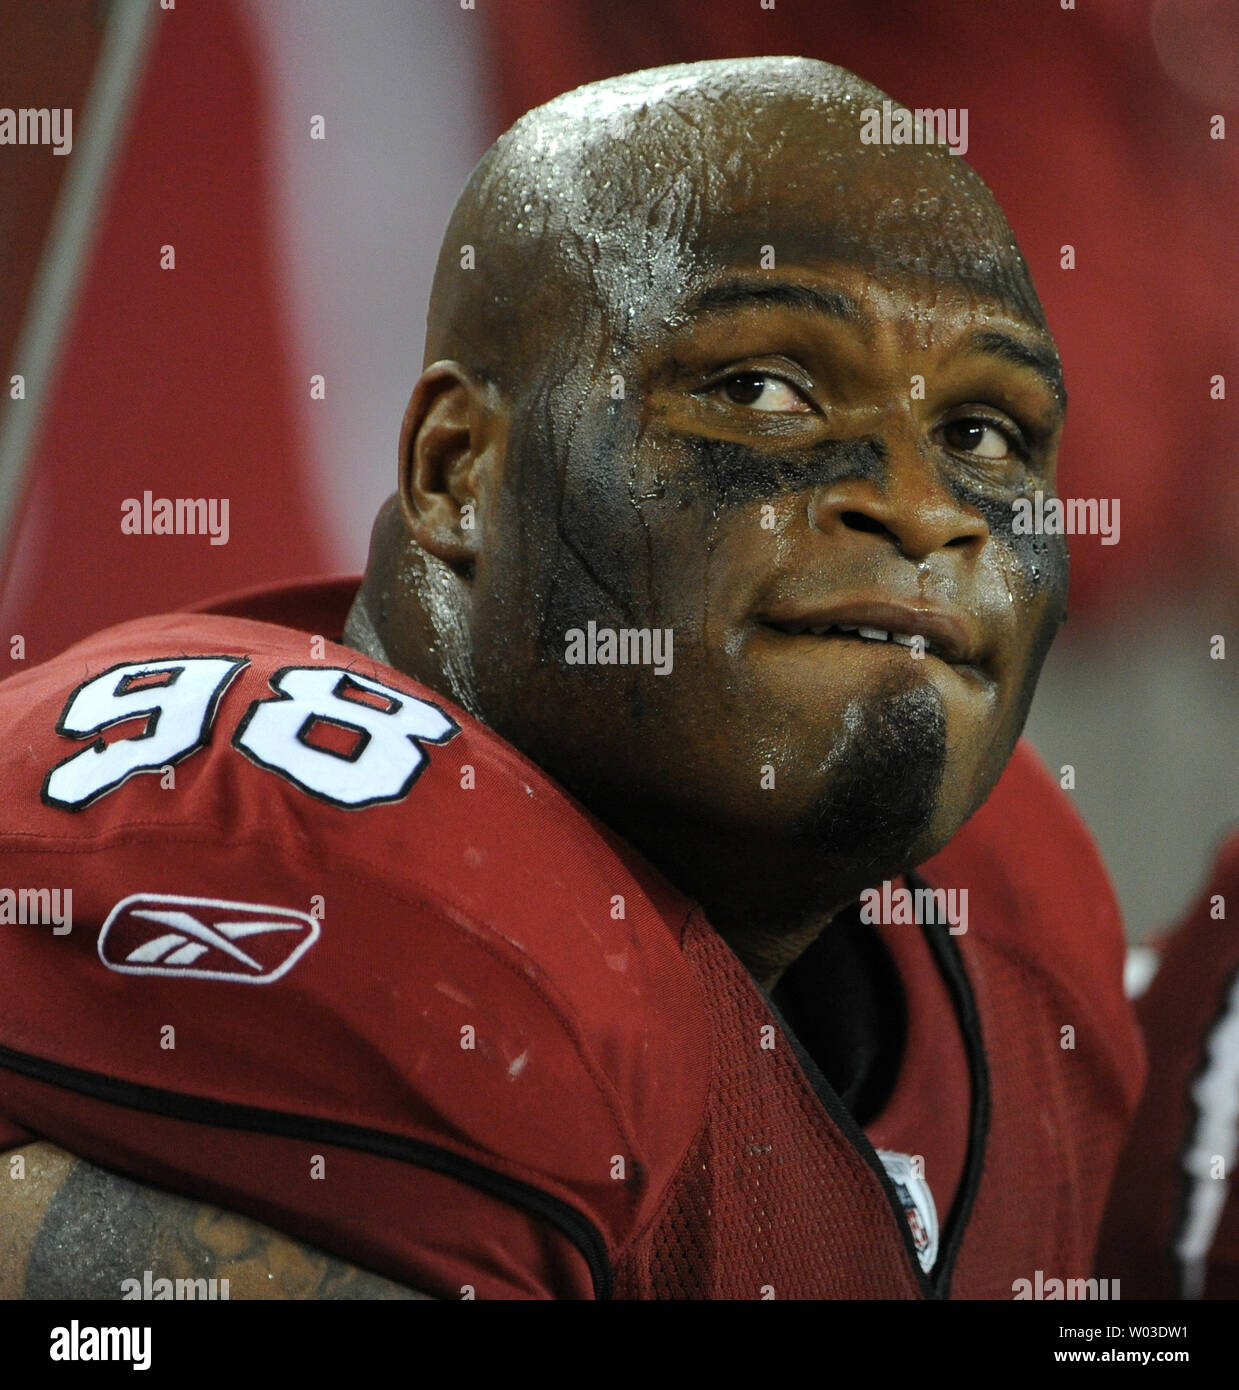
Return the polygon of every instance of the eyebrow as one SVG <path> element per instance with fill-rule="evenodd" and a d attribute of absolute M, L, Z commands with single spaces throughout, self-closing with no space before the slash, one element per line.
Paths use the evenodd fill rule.
<path fill-rule="evenodd" d="M 740 307 L 753 306 L 785 307 L 801 311 L 821 313 L 837 319 L 860 322 L 864 317 L 857 301 L 845 292 L 818 288 L 811 285 L 749 277 L 738 277 L 725 280 L 705 287 L 690 298 L 681 308 L 681 312 L 694 315 L 723 312 Z"/>
<path fill-rule="evenodd" d="M 681 313 L 697 316 L 753 306 L 785 307 L 804 312 L 817 312 L 842 321 L 863 323 L 867 320 L 858 302 L 846 292 L 793 282 L 754 277 L 733 277 L 704 287 L 681 305 Z M 989 355 L 1035 372 L 1055 397 L 1064 412 L 1068 403 L 1060 358 L 1050 346 L 1029 344 L 1001 330 L 989 329 L 976 331 L 966 339 L 961 350 L 966 354 Z"/>
<path fill-rule="evenodd" d="M 1028 344 L 1000 330 L 978 330 L 970 336 L 961 347 L 964 354 L 982 354 L 994 356 L 1018 366 L 1034 371 L 1054 395 L 1064 410 L 1067 404 L 1067 394 L 1064 383 L 1061 362 L 1056 352 L 1047 346 Z"/>

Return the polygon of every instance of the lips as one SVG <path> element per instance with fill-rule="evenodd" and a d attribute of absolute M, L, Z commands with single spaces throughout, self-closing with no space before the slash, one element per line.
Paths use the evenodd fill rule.
<path fill-rule="evenodd" d="M 972 666 L 978 662 L 980 644 L 966 615 L 945 608 L 919 607 L 888 601 L 849 600 L 818 607 L 783 605 L 763 614 L 760 620 L 763 625 L 791 636 L 839 637 L 911 647 L 918 636 L 924 640 L 924 651 L 951 665 Z"/>

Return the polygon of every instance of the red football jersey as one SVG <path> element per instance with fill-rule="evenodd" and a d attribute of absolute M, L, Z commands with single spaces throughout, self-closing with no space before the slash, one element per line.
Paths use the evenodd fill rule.
<path fill-rule="evenodd" d="M 1121 986 L 1122 938 L 1114 896 L 1088 836 L 1063 795 L 1023 744 L 986 805 L 923 873 L 928 885 L 970 894 L 966 931 L 942 921 L 877 927 L 902 986 L 903 1050 L 891 1091 L 863 1130 L 781 1013 L 692 903 L 518 752 L 446 699 L 335 641 L 357 581 L 255 594 L 215 612 L 149 617 L 105 632 L 0 685 L 0 834 L 10 895 L 0 906 L 0 1144 L 39 1134 L 100 1165 L 237 1210 L 389 1277 L 444 1297 L 1012 1297 L 1019 1279 L 1088 1275 L 1105 1191 L 1142 1078 L 1143 1055 Z M 797 1018 L 810 1030 L 830 998 L 811 949 L 798 964 Z"/>
<path fill-rule="evenodd" d="M 1118 1167 L 1103 1227 L 1097 1267 L 1099 1277 L 1119 1278 L 1125 1298 L 1239 1299 L 1239 1064 L 1239 935 L 1234 918 L 1239 905 L 1239 832 L 1223 844 L 1208 885 L 1177 927 L 1155 943 L 1159 958 L 1157 973 L 1136 1006 L 1149 1054 L 1148 1083 Z"/>

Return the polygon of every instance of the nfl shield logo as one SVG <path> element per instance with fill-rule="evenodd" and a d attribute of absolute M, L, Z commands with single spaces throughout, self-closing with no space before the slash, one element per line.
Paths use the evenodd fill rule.
<path fill-rule="evenodd" d="M 908 1155 L 888 1150 L 877 1150 L 878 1155 L 895 1190 L 909 1227 L 920 1266 L 927 1273 L 931 1271 L 937 1259 L 939 1239 L 938 1219 L 932 1193 L 920 1170 L 920 1163 Z"/>

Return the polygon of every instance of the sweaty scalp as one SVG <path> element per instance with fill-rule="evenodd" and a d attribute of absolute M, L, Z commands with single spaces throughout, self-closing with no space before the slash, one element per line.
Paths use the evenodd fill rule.
<path fill-rule="evenodd" d="M 937 144 L 878 146 L 861 143 L 862 113 L 889 99 L 882 91 L 838 66 L 806 58 L 765 57 L 668 66 L 583 86 L 527 113 L 499 138 L 476 167 L 454 210 L 439 257 L 427 324 L 426 363 L 452 357 L 515 397 L 584 355 L 599 366 L 634 341 L 653 318 L 666 320 L 687 288 L 717 265 L 758 259 L 761 245 L 773 244 L 782 264 L 805 252 L 862 265 L 876 274 L 928 276 L 1001 299 L 1037 325 L 1045 321 L 1010 228 L 982 180 L 957 156 Z M 465 247 L 473 247 L 473 268 L 462 268 Z"/>

